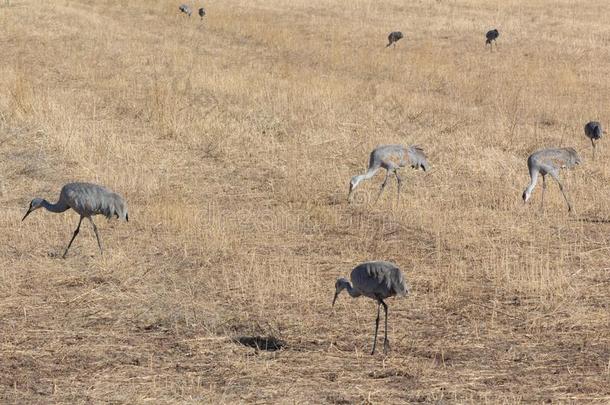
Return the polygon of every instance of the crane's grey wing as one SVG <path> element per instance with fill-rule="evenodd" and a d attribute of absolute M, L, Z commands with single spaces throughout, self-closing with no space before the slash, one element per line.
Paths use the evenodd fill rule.
<path fill-rule="evenodd" d="M 580 164 L 582 162 L 580 157 L 575 149 L 571 147 L 566 147 L 568 148 L 564 148 L 565 154 L 565 167 L 570 168 Z"/>
<path fill-rule="evenodd" d="M 416 145 L 412 145 L 407 148 L 407 154 L 410 164 L 412 168 L 417 169 L 421 168 L 425 171 L 429 170 L 429 164 L 426 156 L 422 148 Z"/>
<path fill-rule="evenodd" d="M 383 261 L 376 261 L 363 263 L 356 267 L 352 272 L 351 277 L 354 287 L 361 291 L 363 295 L 373 298 L 387 298 L 395 295 L 404 296 L 407 292 L 407 288 L 402 273 L 397 266 L 392 263 Z"/>
<path fill-rule="evenodd" d="M 391 284 L 394 294 L 398 296 L 404 296 L 408 294 L 408 285 L 405 280 L 403 274 L 398 267 L 394 267 L 390 272 L 389 280 Z"/>
<path fill-rule="evenodd" d="M 578 154 L 574 148 L 569 147 L 565 148 L 548 148 L 539 150 L 533 153 L 528 159 L 528 167 L 531 169 L 536 166 L 545 172 L 558 174 L 558 170 L 565 168 L 572 168 L 582 162 Z"/>
<path fill-rule="evenodd" d="M 557 148 L 547 149 L 548 152 L 545 156 L 545 162 L 551 162 L 555 168 L 572 168 L 581 162 L 580 158 L 578 154 L 574 148 L 568 147 L 566 148 Z"/>
<path fill-rule="evenodd" d="M 101 214 L 109 218 L 116 215 L 119 218 L 127 220 L 127 205 L 121 196 L 104 187 L 95 184 L 87 183 L 70 183 L 62 188 L 62 195 L 66 201 L 75 211 L 84 216 L 89 216 Z"/>

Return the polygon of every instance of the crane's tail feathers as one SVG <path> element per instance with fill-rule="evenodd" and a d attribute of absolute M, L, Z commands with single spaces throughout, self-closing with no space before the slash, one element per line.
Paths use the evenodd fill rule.
<path fill-rule="evenodd" d="M 429 170 L 429 163 L 423 149 L 418 145 L 413 145 L 408 148 L 408 157 L 412 168 L 417 169 L 421 168 L 422 170 L 427 171 Z"/>

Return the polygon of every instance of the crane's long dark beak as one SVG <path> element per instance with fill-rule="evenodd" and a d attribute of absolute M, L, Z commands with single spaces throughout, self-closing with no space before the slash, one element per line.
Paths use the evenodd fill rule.
<path fill-rule="evenodd" d="M 352 202 L 352 198 L 353 188 L 352 184 L 350 183 L 349 187 L 348 198 L 348 203 L 351 203 Z"/>
<path fill-rule="evenodd" d="M 333 308 L 334 306 L 334 305 L 339 294 L 339 292 L 336 292 L 334 296 L 333 302 L 332 303 Z"/>
<path fill-rule="evenodd" d="M 31 204 L 30 207 L 29 206 L 28 210 L 22 219 L 22 221 L 26 219 L 25 218 L 33 211 Z"/>

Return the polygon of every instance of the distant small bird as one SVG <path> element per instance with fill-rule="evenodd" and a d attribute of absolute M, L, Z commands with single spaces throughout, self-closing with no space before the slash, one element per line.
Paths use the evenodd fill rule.
<path fill-rule="evenodd" d="M 536 151 L 529 156 L 527 161 L 529 172 L 531 179 L 530 183 L 524 191 L 522 197 L 525 203 L 530 199 L 532 191 L 536 186 L 538 175 L 542 175 L 543 182 L 542 187 L 541 208 L 543 207 L 544 199 L 544 194 L 546 187 L 545 177 L 548 173 L 557 182 L 570 212 L 572 209 L 571 205 L 564 191 L 564 187 L 559 179 L 559 173 L 560 169 L 565 168 L 569 169 L 581 163 L 581 159 L 573 148 L 547 148 Z"/>
<path fill-rule="evenodd" d="M 394 45 L 394 47 L 396 46 L 396 42 L 403 38 L 403 36 L 402 32 L 398 31 L 394 31 L 396 32 L 391 32 L 388 37 L 388 41 L 389 41 L 388 45 L 385 46 L 388 47 L 391 45 Z"/>
<path fill-rule="evenodd" d="M 121 196 L 104 187 L 95 184 L 87 183 L 70 183 L 63 186 L 61 190 L 58 202 L 54 204 L 49 203 L 46 199 L 34 198 L 31 202 L 27 211 L 22 220 L 22 221 L 32 212 L 39 208 L 43 207 L 47 210 L 56 213 L 61 213 L 71 208 L 81 216 L 77 227 L 63 255 L 65 257 L 72 243 L 79 231 L 83 218 L 87 218 L 91 222 L 98 244 L 101 253 L 103 253 L 102 246 L 96 226 L 91 217 L 100 214 L 105 216 L 110 219 L 113 215 L 128 222 L 128 212 L 126 203 Z"/>
<path fill-rule="evenodd" d="M 388 315 L 388 309 L 387 304 L 382 300 L 394 296 L 404 296 L 408 294 L 408 287 L 400 270 L 395 264 L 383 261 L 372 261 L 363 263 L 354 268 L 351 273 L 351 284 L 346 278 L 339 278 L 336 282 L 335 286 L 336 290 L 332 305 L 333 307 L 340 293 L 346 288 L 351 297 L 358 297 L 362 295 L 375 300 L 378 304 L 378 310 L 375 325 L 375 333 L 373 346 L 371 355 L 375 353 L 378 331 L 380 316 L 380 306 L 383 305 L 385 313 L 385 325 L 384 354 L 389 348 L 389 343 L 387 335 Z"/>
<path fill-rule="evenodd" d="M 585 134 L 591 141 L 593 149 L 593 159 L 595 159 L 596 141 L 600 140 L 605 132 L 604 132 L 600 123 L 596 121 L 591 121 L 586 124 L 584 128 Z"/>
<path fill-rule="evenodd" d="M 181 4 L 179 7 L 179 11 L 186 14 L 190 17 L 192 13 L 192 12 L 189 6 L 185 4 Z"/>
<path fill-rule="evenodd" d="M 199 7 L 198 13 L 201 19 L 202 21 L 203 19 L 203 18 L 206 14 L 205 10 L 202 6 L 200 9 Z"/>
<path fill-rule="evenodd" d="M 376 199 L 375 202 L 379 199 L 387 183 L 390 174 L 396 175 L 398 190 L 398 198 L 399 200 L 402 180 L 398 174 L 398 169 L 407 165 L 415 169 L 421 168 L 426 172 L 429 168 L 429 164 L 422 148 L 416 145 L 406 147 L 399 144 L 381 145 L 373 150 L 370 155 L 368 170 L 365 174 L 357 175 L 352 177 L 349 186 L 348 202 L 351 202 L 352 194 L 361 181 L 372 178 L 380 168 L 386 169 L 386 175 Z"/>
<path fill-rule="evenodd" d="M 496 41 L 499 36 L 500 35 L 498 30 L 496 29 L 495 29 L 488 31 L 486 34 L 486 45 L 490 45 L 491 49 L 493 49 L 493 43 L 491 42 L 496 42 Z"/>

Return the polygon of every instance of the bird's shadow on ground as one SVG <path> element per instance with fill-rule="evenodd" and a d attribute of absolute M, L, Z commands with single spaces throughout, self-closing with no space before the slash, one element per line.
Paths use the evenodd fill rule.
<path fill-rule="evenodd" d="M 254 348 L 257 350 L 268 351 L 276 351 L 281 349 L 287 346 L 285 342 L 277 338 L 270 336 L 265 337 L 259 336 L 238 336 L 233 339 L 234 342 L 242 345 Z"/>
<path fill-rule="evenodd" d="M 579 218 L 574 218 L 573 221 L 580 222 L 592 223 L 605 224 L 610 224 L 610 219 L 606 218 L 592 218 L 583 217 Z"/>

